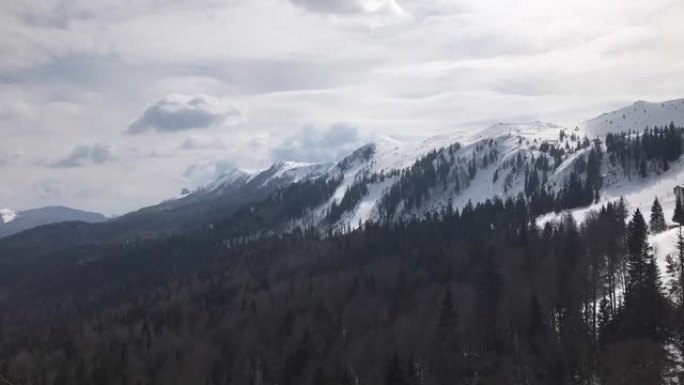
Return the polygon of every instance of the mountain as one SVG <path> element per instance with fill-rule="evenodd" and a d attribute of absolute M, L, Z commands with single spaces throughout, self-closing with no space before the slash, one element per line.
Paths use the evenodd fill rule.
<path fill-rule="evenodd" d="M 48 207 L 34 209 L 23 211 L 16 211 L 9 209 L 0 209 L 0 238 L 4 237 L 39 226 L 61 222 L 76 221 L 91 223 L 97 223 L 105 221 L 106 217 L 102 214 L 90 212 L 59 206 L 52 206 Z"/>
<path fill-rule="evenodd" d="M 639 159 L 625 159 L 615 148 L 606 145 L 607 135 L 623 133 L 633 138 L 631 132 L 648 133 L 648 138 L 660 138 L 660 131 L 653 133 L 653 127 L 684 127 L 684 99 L 658 103 L 640 102 L 579 124 L 573 129 L 550 123 L 536 121 L 527 123 L 500 123 L 478 131 L 462 132 L 429 138 L 417 144 L 407 144 L 384 138 L 362 147 L 321 177 L 330 180 L 340 179 L 339 184 L 325 201 L 301 211 L 299 220 L 288 218 L 289 223 L 280 230 L 303 225 L 331 228 L 355 228 L 368 221 L 404 220 L 422 217 L 448 208 L 456 210 L 497 197 L 501 199 L 514 198 L 523 193 L 525 198 L 538 201 L 538 213 L 571 209 L 574 213 L 581 206 L 595 207 L 624 195 L 646 212 L 654 196 L 658 194 L 668 210 L 675 206 L 671 188 L 679 181 L 684 181 L 684 167 L 678 158 L 666 160 L 651 152 L 645 156 L 647 175 L 641 175 Z M 577 190 L 574 194 L 584 196 L 575 198 L 568 188 Z M 616 165 L 615 156 L 624 158 Z"/>
<path fill-rule="evenodd" d="M 684 125 L 684 108 L 681 99 L 662 103 L 637 102 L 632 106 L 607 113 L 571 128 L 544 122 L 500 123 L 478 130 L 462 130 L 409 144 L 385 136 L 366 144 L 334 164 L 311 164 L 291 162 L 277 162 L 265 170 L 250 172 L 237 169 L 228 170 L 214 181 L 181 196 L 93 226 L 68 225 L 53 227 L 51 237 L 41 237 L 41 242 L 32 242 L 30 234 L 12 241 L 17 249 L 28 247 L 35 252 L 89 242 L 113 242 L 171 236 L 209 228 L 222 237 L 251 237 L 288 231 L 297 228 L 314 228 L 321 232 L 350 230 L 370 222 L 394 222 L 418 219 L 451 210 L 462 210 L 496 198 L 506 201 L 522 198 L 530 202 L 534 215 L 550 217 L 549 213 L 568 211 L 579 213 L 625 194 L 640 207 L 646 206 L 656 193 L 668 211 L 674 203 L 670 189 L 684 177 L 679 158 L 666 159 L 655 153 L 650 143 L 647 155 L 634 157 L 623 152 L 629 146 L 634 154 L 643 154 L 642 142 L 627 130 L 617 139 L 622 128 L 644 127 L 652 143 L 663 142 L 661 131 L 652 132 L 652 126 Z M 620 127 L 610 121 L 614 116 L 624 117 Z M 681 142 L 681 135 L 675 134 L 677 139 L 670 142 Z"/>
<path fill-rule="evenodd" d="M 384 137 L 367 144 L 332 165 L 279 162 L 258 173 L 232 169 L 214 181 L 182 196 L 103 223 L 67 222 L 45 226 L 0 239 L 0 337 L 12 343 L 3 344 L 2 356 L 9 359 L 0 374 L 14 383 L 41 383 L 50 375 L 56 383 L 125 383 L 129 381 L 175 383 L 380 383 L 505 383 L 513 378 L 522 383 L 623 383 L 626 373 L 638 383 L 677 383 L 660 380 L 671 359 L 681 369 L 681 303 L 675 300 L 678 263 L 668 265 L 675 274 L 665 274 L 666 254 L 676 255 L 677 228 L 648 235 L 648 225 L 631 214 L 637 207 L 648 218 L 650 203 L 659 196 L 668 223 L 674 207 L 672 188 L 684 179 L 684 125 L 679 114 L 669 113 L 626 126 L 643 127 L 634 132 L 591 120 L 572 129 L 545 122 L 501 123 L 479 130 L 432 137 L 417 143 L 404 143 Z M 3 223 L 16 221 L 14 211 L 2 210 Z M 652 271 L 651 251 L 663 274 Z M 628 207 L 611 203 L 624 196 Z M 622 116 L 620 110 L 603 116 Z"/>
<path fill-rule="evenodd" d="M 579 126 L 590 138 L 603 137 L 609 133 L 633 131 L 641 131 L 648 127 L 669 125 L 672 121 L 677 126 L 684 126 L 684 98 L 656 103 L 644 101 L 637 101 L 630 106 L 606 113 L 582 123 Z"/>
<path fill-rule="evenodd" d="M 525 190 L 527 172 L 535 163 L 544 169 L 544 180 L 555 190 L 560 189 L 571 171 L 572 159 L 587 149 L 587 145 L 579 135 L 558 125 L 536 121 L 528 123 L 498 124 L 477 132 L 464 132 L 433 137 L 417 143 L 404 143 L 384 137 L 361 147 L 320 175 L 311 175 L 299 181 L 310 184 L 308 190 L 289 195 L 284 193 L 275 200 L 269 200 L 247 207 L 233 220 L 235 228 L 240 227 L 257 232 L 263 230 L 286 231 L 295 227 L 313 227 L 330 229 L 353 228 L 370 221 L 394 221 L 423 216 L 450 206 L 455 209 L 463 208 L 469 201 L 474 204 L 496 197 L 513 197 Z M 298 196 L 310 194 L 305 206 L 296 202 Z M 289 206 L 291 210 L 283 210 L 278 207 Z M 246 220 L 251 226 L 242 226 Z"/>
<path fill-rule="evenodd" d="M 314 164 L 290 162 L 278 162 L 264 170 L 252 173 L 237 169 L 228 170 L 214 181 L 178 198 L 170 200 L 130 213 L 111 221 L 111 227 L 121 237 L 141 236 L 150 237 L 198 229 L 231 216 L 240 207 L 265 198 L 276 190 L 309 178 L 315 178 L 326 172 L 332 166 L 328 164 Z"/>

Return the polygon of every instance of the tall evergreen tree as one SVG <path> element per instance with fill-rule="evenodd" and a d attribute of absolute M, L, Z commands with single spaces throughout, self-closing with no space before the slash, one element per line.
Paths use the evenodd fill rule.
<path fill-rule="evenodd" d="M 644 283 L 646 269 L 645 265 L 648 252 L 647 233 L 647 227 L 644 218 L 638 208 L 634 213 L 632 218 L 628 225 L 627 232 L 628 270 L 629 277 L 627 290 L 629 294 L 630 289 L 639 287 Z"/>
<path fill-rule="evenodd" d="M 645 178 L 648 176 L 646 163 L 645 159 L 642 158 L 640 163 L 639 166 L 639 173 L 641 177 L 641 178 Z"/>
<path fill-rule="evenodd" d="M 676 202 L 676 204 L 672 220 L 680 225 L 684 224 L 684 209 L 682 206 L 682 202 L 677 197 Z"/>
<path fill-rule="evenodd" d="M 447 290 L 443 298 L 441 306 L 437 328 L 438 330 L 438 335 L 442 342 L 447 343 L 454 343 L 456 338 L 456 331 L 458 319 L 457 313 L 453 304 L 452 295 L 450 290 Z"/>
<path fill-rule="evenodd" d="M 407 385 L 407 382 L 405 374 L 401 365 L 399 356 L 396 350 L 390 359 L 390 360 L 387 366 L 385 376 L 385 385 Z"/>
<path fill-rule="evenodd" d="M 641 212 L 637 208 L 628 226 L 628 237 L 627 241 L 628 255 L 628 277 L 625 295 L 625 321 L 624 330 L 626 337 L 635 338 L 646 338 L 657 342 L 662 337 L 662 324 L 664 320 L 663 312 L 664 308 L 663 304 L 664 300 L 661 292 L 660 281 L 656 264 L 647 241 L 647 227 Z"/>
<path fill-rule="evenodd" d="M 664 213 L 662 207 L 659 202 L 658 198 L 656 197 L 653 202 L 651 209 L 650 223 L 650 229 L 653 234 L 656 234 L 664 231 L 668 228 L 665 222 Z"/>

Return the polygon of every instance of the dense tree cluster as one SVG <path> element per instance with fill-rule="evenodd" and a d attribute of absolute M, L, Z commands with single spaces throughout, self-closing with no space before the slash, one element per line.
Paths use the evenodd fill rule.
<path fill-rule="evenodd" d="M 334 223 L 338 221 L 344 213 L 352 210 L 356 207 L 363 197 L 368 194 L 368 187 L 371 181 L 365 178 L 354 183 L 346 190 L 344 195 L 339 202 L 333 201 L 327 215 L 327 218 L 330 223 Z"/>
<path fill-rule="evenodd" d="M 498 153 L 496 149 L 497 143 L 493 139 L 478 144 L 469 156 L 458 155 L 461 145 L 457 143 L 439 150 L 434 150 L 419 159 L 410 167 L 400 172 L 399 180 L 385 193 L 380 202 L 379 209 L 385 220 L 392 220 L 399 211 L 409 212 L 421 208 L 423 203 L 440 187 L 442 192 L 447 191 L 453 194 L 458 194 L 463 189 L 469 186 L 470 182 L 475 176 L 479 168 L 486 167 L 497 159 Z"/>
<path fill-rule="evenodd" d="M 262 201 L 244 206 L 232 216 L 223 219 L 216 227 L 233 235 L 247 236 L 258 233 L 264 229 L 276 229 L 290 221 L 302 219 L 307 220 L 306 213 L 329 200 L 342 181 L 341 176 L 331 178 L 322 178 L 307 180 L 281 188 Z"/>
<path fill-rule="evenodd" d="M 68 267 L 54 268 L 40 280 L 28 281 L 5 293 L 0 305 L 0 375 L 15 384 L 222 384 L 526 384 L 664 384 L 675 368 L 664 344 L 683 340 L 677 319 L 682 303 L 667 300 L 647 239 L 648 226 L 638 210 L 630 216 L 624 201 L 610 203 L 578 225 L 569 216 L 559 223 L 536 226 L 524 195 L 514 199 L 494 200 L 475 205 L 470 202 L 460 211 L 447 208 L 420 221 L 365 225 L 360 230 L 323 237 L 308 229 L 251 241 L 226 242 L 224 235 L 209 230 L 133 244 L 94 245 L 88 250 L 56 250 L 46 258 L 69 259 L 74 254 L 100 256 Z M 681 275 L 669 277 L 681 286 Z"/>
<path fill-rule="evenodd" d="M 682 153 L 682 136 L 684 129 L 671 123 L 669 126 L 648 128 L 641 133 L 622 132 L 617 134 L 609 133 L 606 137 L 606 146 L 610 163 L 613 167 L 620 165 L 627 176 L 636 173 L 644 179 L 650 171 L 668 171 L 669 163 L 678 159 Z"/>

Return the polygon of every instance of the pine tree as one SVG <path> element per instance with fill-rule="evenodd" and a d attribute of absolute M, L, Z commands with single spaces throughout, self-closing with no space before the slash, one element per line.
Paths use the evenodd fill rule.
<path fill-rule="evenodd" d="M 657 342 L 663 337 L 664 309 L 664 298 L 662 294 L 658 269 L 647 241 L 647 231 L 646 224 L 641 212 L 637 208 L 628 226 L 628 237 L 627 241 L 628 253 L 628 277 L 625 295 L 625 324 L 624 331 L 627 337 L 636 338 L 646 338 Z"/>
<path fill-rule="evenodd" d="M 400 363 L 400 359 L 398 353 L 395 351 L 390 360 L 388 365 L 387 365 L 385 377 L 385 385 L 406 385 L 406 378 L 402 367 Z"/>
<path fill-rule="evenodd" d="M 641 178 L 645 178 L 648 176 L 647 171 L 646 163 L 645 159 L 642 158 L 639 167 L 639 171 Z"/>
<path fill-rule="evenodd" d="M 682 228 L 680 224 L 679 229 L 677 244 L 678 254 L 679 254 L 678 259 L 678 270 L 679 274 L 678 278 L 680 291 L 680 302 L 684 307 L 684 236 L 682 233 Z"/>
<path fill-rule="evenodd" d="M 604 347 L 610 340 L 611 328 L 611 323 L 613 316 L 613 309 L 609 301 L 604 297 L 599 304 L 598 324 L 599 332 L 599 344 Z"/>
<path fill-rule="evenodd" d="M 456 311 L 453 304 L 452 295 L 450 290 L 447 290 L 443 298 L 440 310 L 438 323 L 437 327 L 438 335 L 441 341 L 445 343 L 451 343 L 455 342 L 456 330 L 458 319 Z"/>
<path fill-rule="evenodd" d="M 684 209 L 682 206 L 682 202 L 677 197 L 676 202 L 676 204 L 672 220 L 680 225 L 684 224 Z"/>
<path fill-rule="evenodd" d="M 342 374 L 341 383 L 341 385 L 354 385 L 356 382 L 354 378 L 354 376 L 352 372 L 349 368 L 345 368 Z"/>
<path fill-rule="evenodd" d="M 656 234 L 664 231 L 668 228 L 665 222 L 664 213 L 662 207 L 659 202 L 658 198 L 656 197 L 653 203 L 651 208 L 650 225 L 651 233 Z"/>
<path fill-rule="evenodd" d="M 636 290 L 644 285 L 646 270 L 646 255 L 648 254 L 647 229 L 645 221 L 639 209 L 634 212 L 632 219 L 628 225 L 627 252 L 628 250 L 628 271 L 627 294 L 632 290 Z"/>

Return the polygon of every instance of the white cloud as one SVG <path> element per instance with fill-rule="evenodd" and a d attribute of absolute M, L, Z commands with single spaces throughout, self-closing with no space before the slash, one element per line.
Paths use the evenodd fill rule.
<path fill-rule="evenodd" d="M 205 159 L 200 161 L 199 161 L 192 165 L 184 172 L 183 177 L 187 179 L 192 189 L 202 185 L 212 182 L 228 172 L 235 171 L 237 166 L 231 161 L 227 159 Z"/>
<path fill-rule="evenodd" d="M 113 156 L 111 146 L 100 143 L 89 145 L 78 145 L 74 147 L 68 155 L 51 163 L 50 166 L 57 168 L 69 168 L 103 164 L 112 160 Z"/>
<path fill-rule="evenodd" d="M 309 162 L 328 162 L 337 160 L 353 151 L 364 143 L 358 127 L 348 123 L 336 123 L 325 129 L 318 129 L 311 126 L 305 126 L 287 138 L 272 149 L 273 157 L 278 160 Z"/>
<path fill-rule="evenodd" d="M 207 149 L 224 150 L 228 147 L 226 143 L 222 140 L 217 138 L 207 137 L 201 137 L 193 136 L 186 139 L 180 144 L 179 149 L 188 151 L 193 150 L 205 150 Z"/>
<path fill-rule="evenodd" d="M 13 151 L 15 152 L 1 153 L 0 154 L 0 167 L 5 166 L 11 165 L 15 164 L 20 161 L 23 156 L 23 152 L 21 151 Z"/>
<path fill-rule="evenodd" d="M 204 158 L 257 170 L 275 159 L 326 160 L 342 155 L 376 134 L 428 136 L 466 127 L 481 127 L 493 121 L 536 119 L 571 125 L 636 99 L 664 100 L 683 96 L 684 3 L 679 0 L 527 0 L 512 2 L 493 0 L 200 0 L 191 3 L 174 0 L 28 0 L 0 2 L 0 155 L 3 171 L 2 204 L 23 208 L 43 205 L 47 200 L 35 187 L 40 180 L 55 180 L 68 187 L 51 203 L 82 203 L 91 210 L 119 213 L 172 196 L 188 183 L 181 172 Z M 91 154 L 92 148 L 75 148 L 86 137 L 116 148 L 116 162 Z M 356 122 L 333 132 L 330 122 Z M 20 160 L 9 156 L 20 149 L 24 152 Z M 98 167 L 65 167 L 100 162 Z M 63 167 L 45 167 L 47 159 Z M 125 136 L 126 131 L 151 133 Z M 151 134 L 172 131 L 174 135 Z M 239 112 L 229 101 L 239 104 Z"/>
<path fill-rule="evenodd" d="M 401 6 L 394 0 L 290 0 L 295 4 L 315 12 L 349 14 L 360 13 L 371 14 L 378 13 L 399 14 L 403 13 Z"/>
<path fill-rule="evenodd" d="M 236 108 L 229 104 L 216 98 L 206 95 L 193 95 L 171 94 L 163 97 L 147 108 L 127 129 L 128 134 L 138 134 L 146 131 L 173 132 L 214 127 L 230 119 L 236 120 L 240 114 Z"/>

